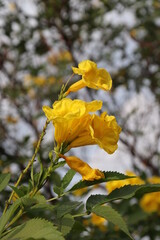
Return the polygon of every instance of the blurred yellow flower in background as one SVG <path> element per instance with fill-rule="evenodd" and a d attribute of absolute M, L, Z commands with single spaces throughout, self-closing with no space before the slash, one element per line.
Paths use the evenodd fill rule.
<path fill-rule="evenodd" d="M 56 82 L 56 78 L 52 76 L 50 77 L 48 77 L 47 80 L 47 84 L 51 85 L 55 83 Z"/>
<path fill-rule="evenodd" d="M 160 213 L 160 192 L 151 192 L 153 193 L 148 193 L 143 196 L 140 201 L 140 205 L 143 210 L 148 213 L 157 212 L 159 215 Z M 160 177 L 156 176 L 154 176 L 152 177 L 147 179 L 149 183 L 154 184 L 159 184 L 160 182 Z"/>
<path fill-rule="evenodd" d="M 84 162 L 80 159 L 74 156 L 71 156 L 67 157 L 63 155 L 60 155 L 60 157 L 64 158 L 69 167 L 77 172 L 82 176 L 82 180 L 92 181 L 97 180 L 104 178 L 105 178 L 104 173 L 97 169 L 92 169 L 88 164 Z"/>
<path fill-rule="evenodd" d="M 18 118 L 16 117 L 14 117 L 10 115 L 8 115 L 5 120 L 6 120 L 7 123 L 12 124 L 16 124 L 18 122 Z"/>
<path fill-rule="evenodd" d="M 88 188 L 87 187 L 83 187 L 85 188 L 78 189 L 73 192 L 73 195 L 77 196 L 81 196 L 88 191 Z"/>
<path fill-rule="evenodd" d="M 71 62 L 73 60 L 72 57 L 71 53 L 69 51 L 65 50 L 62 50 L 57 53 L 53 53 L 53 51 L 48 58 L 49 63 L 53 65 L 58 64 L 58 63 L 63 61 L 66 62 Z"/>
<path fill-rule="evenodd" d="M 41 76 L 38 76 L 26 75 L 24 81 L 25 79 L 25 85 L 30 86 L 28 85 L 34 84 L 38 86 L 44 86 L 46 84 L 46 80 L 45 77 Z"/>
<path fill-rule="evenodd" d="M 107 220 L 106 219 L 99 216 L 93 213 L 91 215 L 91 223 L 96 226 L 102 231 L 103 231 L 103 232 L 107 230 L 106 226 Z"/>
<path fill-rule="evenodd" d="M 159 215 L 160 213 L 160 192 L 151 192 L 153 193 L 148 193 L 144 195 L 140 201 L 140 205 L 143 210 L 148 213 L 157 212 Z"/>
<path fill-rule="evenodd" d="M 14 2 L 10 2 L 9 4 L 8 2 L 8 7 L 11 12 L 15 12 L 17 8 L 16 4 Z"/>
<path fill-rule="evenodd" d="M 160 182 L 160 177 L 156 176 L 153 176 L 149 178 L 146 180 L 150 183 L 155 184 L 159 184 Z"/>
<path fill-rule="evenodd" d="M 122 187 L 126 185 L 141 185 L 146 183 L 141 179 L 142 178 L 136 176 L 133 172 L 129 171 L 126 171 L 126 175 L 131 176 L 135 176 L 135 178 L 131 178 L 123 180 L 110 181 L 106 183 L 106 188 L 108 192 L 109 193 L 118 188 Z"/>
<path fill-rule="evenodd" d="M 43 76 L 38 76 L 26 75 L 24 79 L 25 83 L 24 81 L 25 86 L 30 87 L 34 85 L 39 87 L 43 87 L 45 86 L 54 84 L 56 82 L 56 78 L 53 76 L 51 76 L 47 78 Z"/>
<path fill-rule="evenodd" d="M 97 69 L 97 64 L 89 60 L 85 60 L 80 63 L 79 62 L 78 68 L 72 67 L 72 69 L 75 74 L 82 75 L 82 79 L 75 83 L 71 85 L 66 93 L 67 96 L 70 92 L 75 92 L 79 90 L 84 87 L 87 87 L 95 89 L 101 89 L 107 91 L 111 89 L 112 85 L 112 80 L 110 75 L 105 69 L 101 68 Z"/>

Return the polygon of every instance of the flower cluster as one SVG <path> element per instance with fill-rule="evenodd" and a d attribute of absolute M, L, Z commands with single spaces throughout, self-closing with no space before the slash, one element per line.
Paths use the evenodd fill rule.
<path fill-rule="evenodd" d="M 64 158 L 70 167 L 78 172 L 82 175 L 83 180 L 87 180 L 91 181 L 99 179 L 104 177 L 103 173 L 96 169 L 92 169 L 89 165 L 78 158 L 73 156 L 69 158 L 63 155 L 72 148 L 89 145 L 94 145 L 96 144 L 110 154 L 114 153 L 118 146 L 117 144 L 121 130 L 120 126 L 118 125 L 114 116 L 109 116 L 107 112 L 103 112 L 100 116 L 95 113 L 102 108 L 102 101 L 96 100 L 91 102 L 87 102 L 78 99 L 72 100 L 66 97 L 70 92 L 74 92 L 86 86 L 95 89 L 111 90 L 112 82 L 110 75 L 105 69 L 98 69 L 96 64 L 94 62 L 87 60 L 81 62 L 77 68 L 72 68 L 74 73 L 77 74 L 82 75 L 82 79 L 70 86 L 68 90 L 63 94 L 63 98 L 60 100 L 55 102 L 51 108 L 47 106 L 43 106 L 43 110 L 48 120 L 52 122 L 55 128 L 55 140 L 57 145 L 55 149 L 56 154 L 59 154 L 59 156 Z"/>

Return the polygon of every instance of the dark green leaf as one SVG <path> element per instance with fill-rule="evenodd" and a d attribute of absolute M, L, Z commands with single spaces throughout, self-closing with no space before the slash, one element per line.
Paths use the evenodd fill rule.
<path fill-rule="evenodd" d="M 62 186 L 64 190 L 70 183 L 76 173 L 77 172 L 71 169 L 66 173 L 66 174 L 62 180 Z"/>
<path fill-rule="evenodd" d="M 141 196 L 145 194 L 145 193 L 154 192 L 160 191 L 160 184 L 147 184 L 145 185 L 127 185 L 123 187 L 119 188 L 118 188 L 113 191 L 108 195 L 91 195 L 88 199 L 86 205 L 87 210 L 89 210 L 90 211 L 94 206 L 103 204 L 114 200 L 121 199 L 128 199 L 134 196 Z"/>
<path fill-rule="evenodd" d="M 99 216 L 104 218 L 111 222 L 117 226 L 124 232 L 132 239 L 133 239 L 130 234 L 128 230 L 127 226 L 123 219 L 118 212 L 117 212 L 112 208 L 109 206 L 97 206 L 92 209 L 92 212 Z"/>
<path fill-rule="evenodd" d="M 1 236 L 2 231 L 3 233 L 4 228 L 12 216 L 18 208 L 20 206 L 21 202 L 19 199 L 15 202 L 14 202 L 12 206 L 1 216 L 0 221 L 0 238 Z"/>
<path fill-rule="evenodd" d="M 10 180 L 10 175 L 11 177 L 10 173 L 1 173 L 0 176 L 0 192 L 5 188 Z"/>
<path fill-rule="evenodd" d="M 129 178 L 133 178 L 133 176 L 128 176 L 121 173 L 115 172 L 103 172 L 105 176 L 105 178 L 99 180 L 91 181 L 82 181 L 82 180 L 73 186 L 69 191 L 69 192 L 79 189 L 83 188 L 97 184 L 110 181 L 117 180 L 123 180 Z"/>
<path fill-rule="evenodd" d="M 60 223 L 59 230 L 62 232 L 63 236 L 67 235 L 71 230 L 73 226 L 75 221 L 74 222 L 74 218 L 69 214 L 67 214 L 63 216 L 64 217 L 60 219 Z"/>
<path fill-rule="evenodd" d="M 149 214 L 148 214 L 142 210 L 139 206 L 136 207 L 138 208 L 133 210 L 135 211 L 130 214 L 128 214 L 127 219 L 127 224 L 130 225 L 137 224 L 138 222 L 143 220 L 144 221 L 148 218 Z"/>
<path fill-rule="evenodd" d="M 55 186 L 53 189 L 55 193 L 59 196 L 61 196 L 61 195 L 63 192 L 63 188 L 61 187 Z"/>
<path fill-rule="evenodd" d="M 74 209 L 80 205 L 82 203 L 80 202 L 73 202 L 67 201 L 65 202 L 59 203 L 57 207 L 55 209 L 57 214 L 57 218 L 60 218 L 69 213 Z"/>

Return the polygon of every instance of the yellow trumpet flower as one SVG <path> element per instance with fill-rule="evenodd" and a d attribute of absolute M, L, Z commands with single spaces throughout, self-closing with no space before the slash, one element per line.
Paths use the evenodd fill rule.
<path fill-rule="evenodd" d="M 92 117 L 88 128 L 84 129 L 84 131 L 81 131 L 81 134 L 77 136 L 77 138 L 70 143 L 69 148 L 77 147 L 81 146 L 97 144 L 108 153 L 111 154 L 116 150 L 118 146 L 117 144 L 121 130 L 120 126 L 118 125 L 114 116 L 108 116 L 106 112 L 103 112 L 100 117 L 94 114 Z"/>
<path fill-rule="evenodd" d="M 72 67 L 72 69 L 75 74 L 82 75 L 82 79 L 70 86 L 66 94 L 67 95 L 71 92 L 75 92 L 79 90 L 84 87 L 87 87 L 95 89 L 101 89 L 106 91 L 111 89 L 112 85 L 112 80 L 110 75 L 105 69 L 101 68 L 97 69 L 97 64 L 89 60 L 85 60 L 80 63 L 79 62 L 78 68 Z"/>
<path fill-rule="evenodd" d="M 69 143 L 73 141 L 80 133 L 86 129 L 88 125 L 91 120 L 91 115 L 90 117 L 89 112 L 93 112 L 102 108 L 102 101 L 98 101 L 96 100 L 88 103 L 84 101 L 80 100 L 73 100 L 65 98 L 60 101 L 56 101 L 53 105 L 53 109 L 47 106 L 43 106 L 43 110 L 47 118 L 51 121 L 52 121 L 55 128 L 55 139 L 57 143 L 59 146 L 63 143 Z"/>

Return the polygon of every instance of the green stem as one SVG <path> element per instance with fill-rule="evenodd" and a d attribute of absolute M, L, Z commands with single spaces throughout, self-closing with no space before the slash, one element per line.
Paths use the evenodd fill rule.
<path fill-rule="evenodd" d="M 6 227 L 6 230 L 8 228 L 13 224 L 20 218 L 23 213 L 23 209 L 20 209 L 19 211 L 12 220 Z"/>
<path fill-rule="evenodd" d="M 20 183 L 22 179 L 32 165 L 39 150 L 40 146 L 41 143 L 46 132 L 46 129 L 49 123 L 49 120 L 46 120 L 45 127 L 44 125 L 43 130 L 38 141 L 36 148 L 31 160 L 29 162 L 25 169 L 22 171 L 15 185 L 16 188 Z M 13 190 L 9 198 L 9 199 L 6 203 L 5 210 L 4 208 L 3 214 L 7 211 L 8 207 L 10 204 L 12 200 L 14 194 L 14 190 Z"/>
<path fill-rule="evenodd" d="M 85 216 L 88 214 L 86 212 L 84 213 L 77 214 L 72 216 L 73 218 Z"/>
<path fill-rule="evenodd" d="M 53 198 L 47 200 L 47 202 L 50 202 L 56 200 L 60 198 L 69 192 L 66 192 L 64 193 L 59 196 L 57 196 Z"/>

